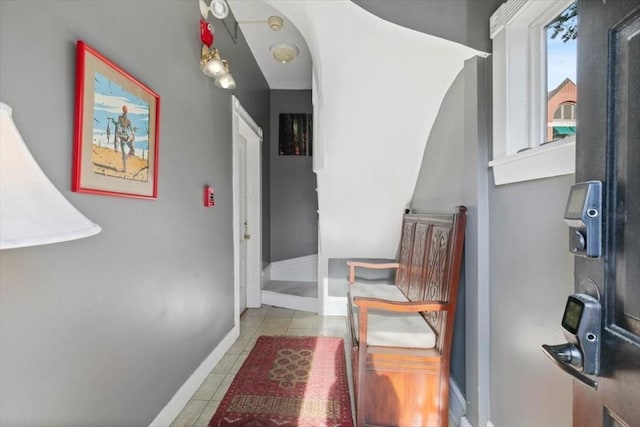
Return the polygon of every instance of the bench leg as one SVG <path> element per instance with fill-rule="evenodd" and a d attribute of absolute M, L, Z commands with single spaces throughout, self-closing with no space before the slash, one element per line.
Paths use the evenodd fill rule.
<path fill-rule="evenodd" d="M 356 411 L 357 411 L 356 420 L 357 427 L 364 427 L 365 423 L 365 404 L 366 386 L 367 364 L 367 338 L 368 328 L 367 307 L 360 307 L 358 315 L 359 317 L 358 330 L 358 363 L 357 382 L 358 380 Z"/>
<path fill-rule="evenodd" d="M 357 383 L 356 422 L 357 427 L 363 427 L 365 424 L 365 413 L 366 367 L 366 347 L 359 343 L 358 350 L 358 362 Z"/>

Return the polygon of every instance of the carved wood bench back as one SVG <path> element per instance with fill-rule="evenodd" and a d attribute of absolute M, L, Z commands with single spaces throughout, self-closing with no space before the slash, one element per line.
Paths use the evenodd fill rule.
<path fill-rule="evenodd" d="M 450 351 L 451 330 L 444 336 L 447 328 L 452 329 L 463 248 L 464 229 L 466 220 L 466 207 L 460 206 L 454 215 L 408 214 L 404 216 L 402 234 L 398 258 L 399 266 L 396 276 L 396 285 L 410 301 L 422 301 L 426 300 L 448 302 L 451 306 L 451 319 L 447 319 L 447 312 L 421 312 L 437 336 L 436 347 L 441 353 Z"/>

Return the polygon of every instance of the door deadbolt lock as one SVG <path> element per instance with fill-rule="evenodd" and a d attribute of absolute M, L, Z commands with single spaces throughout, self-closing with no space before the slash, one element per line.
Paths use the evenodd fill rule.
<path fill-rule="evenodd" d="M 564 214 L 564 220 L 570 228 L 569 235 L 569 250 L 575 255 L 596 258 L 602 256 L 602 182 L 598 181 L 588 181 L 572 185 Z"/>

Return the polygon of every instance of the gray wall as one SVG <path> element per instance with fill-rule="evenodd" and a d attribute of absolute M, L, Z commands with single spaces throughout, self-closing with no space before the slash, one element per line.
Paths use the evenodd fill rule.
<path fill-rule="evenodd" d="M 571 378 L 552 364 L 540 350 L 541 344 L 556 344 L 564 342 L 560 322 L 567 296 L 573 292 L 573 261 L 568 249 L 568 231 L 562 219 L 569 188 L 574 182 L 574 175 L 559 177 L 496 187 L 492 191 L 490 224 L 491 316 L 491 420 L 495 426 L 571 426 L 572 396 Z"/>
<path fill-rule="evenodd" d="M 313 113 L 311 90 L 272 90 L 271 95 L 270 181 L 271 261 L 273 262 L 318 253 L 318 217 L 317 183 L 313 168 L 311 156 L 278 156 L 278 126 L 280 113 Z"/>
<path fill-rule="evenodd" d="M 489 17 L 505 0 L 458 0 L 454 1 L 436 0 L 404 0 L 400 3 L 392 0 L 351 0 L 364 9 L 384 19 L 402 26 L 457 42 L 485 52 L 491 52 L 491 42 L 489 38 Z"/>
<path fill-rule="evenodd" d="M 464 74 L 462 71 L 456 78 L 446 94 L 435 121 L 425 148 L 422 164 L 410 206 L 413 212 L 441 212 L 452 213 L 456 205 L 467 205 L 464 194 L 465 170 L 465 127 L 460 125 L 465 122 L 465 84 Z M 465 288 L 464 273 L 459 285 L 451 360 L 451 375 L 462 392 L 465 393 Z M 476 82 L 465 82 L 474 86 Z"/>
<path fill-rule="evenodd" d="M 425 147 L 423 160 L 410 206 L 415 209 L 426 209 L 447 212 L 453 212 L 454 206 L 461 204 L 464 198 L 465 144 L 465 84 L 463 71 L 456 78 L 447 92 L 444 98 Z"/>
<path fill-rule="evenodd" d="M 2 251 L 0 255 L 0 425 L 119 426 L 148 425 L 183 383 L 233 326 L 233 286 L 231 156 L 231 92 L 219 89 L 199 71 L 198 2 L 184 1 L 41 1 L 4 1 L 0 2 L 0 99 L 14 108 L 14 118 L 31 151 L 49 178 L 75 206 L 104 229 L 95 237 L 53 245 Z M 85 41 L 161 95 L 158 201 L 151 201 L 70 193 L 74 103 L 75 43 L 79 38 Z M 233 92 L 269 136 L 269 89 L 242 37 L 235 45 L 221 25 L 216 25 L 216 43 L 230 63 L 239 88 Z M 206 210 L 202 205 L 203 184 L 216 186 L 217 207 Z"/>
<path fill-rule="evenodd" d="M 465 293 L 464 297 L 465 311 L 465 346 L 466 358 L 465 369 L 466 417 L 475 425 L 484 425 L 487 421 L 489 394 L 488 386 L 489 356 L 490 350 L 487 344 L 489 325 L 488 313 L 490 304 L 489 297 L 488 241 L 489 237 L 489 207 L 490 177 L 487 165 L 491 155 L 491 77 L 491 61 L 476 56 L 466 61 L 463 71 L 465 84 L 464 95 L 464 115 L 465 141 L 464 170 L 465 205 L 468 207 L 465 246 Z M 480 404 L 484 418 L 480 421 Z"/>
<path fill-rule="evenodd" d="M 560 319 L 567 297 L 573 290 L 573 263 L 568 250 L 567 229 L 562 219 L 569 187 L 574 181 L 573 175 L 500 186 L 487 181 L 487 165 L 490 140 L 481 136 L 488 133 L 482 128 L 490 122 L 485 94 L 490 93 L 490 87 L 483 85 L 483 77 L 490 77 L 490 70 L 482 65 L 486 60 L 472 59 L 465 64 L 465 68 L 448 91 L 426 146 L 424 159 L 411 205 L 413 211 L 450 210 L 453 205 L 461 202 L 469 207 L 465 251 L 465 291 L 461 291 L 454 333 L 451 374 L 467 397 L 467 417 L 475 426 L 483 425 L 487 416 L 495 426 L 571 426 L 571 380 L 548 361 L 540 349 L 541 344 L 563 342 Z M 487 414 L 478 406 L 488 399 L 481 392 L 489 385 L 491 405 Z M 489 340 L 483 341 L 483 333 L 477 326 L 489 317 Z M 488 363 L 474 350 L 488 346 Z M 489 304 L 484 305 L 482 291 L 489 289 Z M 488 262 L 489 284 L 485 287 L 483 281 Z M 489 377 L 481 370 L 486 366 L 490 370 Z M 459 321 L 467 315 L 466 326 Z"/>

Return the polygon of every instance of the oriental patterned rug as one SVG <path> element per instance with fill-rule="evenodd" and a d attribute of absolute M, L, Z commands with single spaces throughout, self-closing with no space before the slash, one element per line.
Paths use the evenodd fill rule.
<path fill-rule="evenodd" d="M 228 426 L 285 427 L 304 426 L 311 427 L 344 427 L 353 426 L 349 396 L 343 339 L 339 338 L 323 337 L 261 336 L 240 369 L 210 422 L 209 427 Z"/>

